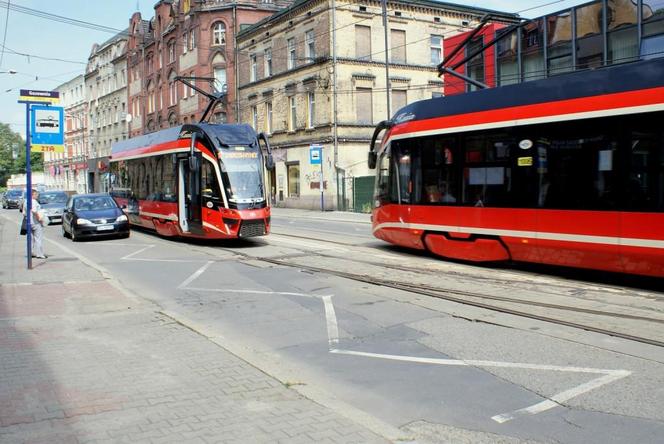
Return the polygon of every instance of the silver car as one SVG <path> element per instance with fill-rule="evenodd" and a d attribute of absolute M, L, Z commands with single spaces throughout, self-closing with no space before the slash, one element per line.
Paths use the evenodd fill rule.
<path fill-rule="evenodd" d="M 39 193 L 38 201 L 45 214 L 49 219 L 49 224 L 54 223 L 61 223 L 62 221 L 63 214 L 69 195 L 63 191 L 49 191 L 51 190 Z"/>

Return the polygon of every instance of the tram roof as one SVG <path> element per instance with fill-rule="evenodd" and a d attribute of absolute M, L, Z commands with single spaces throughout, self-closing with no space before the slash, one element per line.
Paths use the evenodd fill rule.
<path fill-rule="evenodd" d="M 210 139 L 221 145 L 253 145 L 256 140 L 256 134 L 251 126 L 247 124 L 221 124 L 197 123 L 177 126 L 125 140 L 117 142 L 112 145 L 112 155 L 174 141 L 180 138 L 183 131 L 189 131 L 196 127 L 203 131 Z"/>
<path fill-rule="evenodd" d="M 543 79 L 492 88 L 456 95 L 418 101 L 401 108 L 391 120 L 398 124 L 409 121 L 413 121 L 521 106 L 631 91 L 664 86 L 664 57 L 587 70 L 573 72 Z"/>

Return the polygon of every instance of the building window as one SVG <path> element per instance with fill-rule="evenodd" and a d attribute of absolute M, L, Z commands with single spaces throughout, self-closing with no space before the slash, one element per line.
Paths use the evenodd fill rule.
<path fill-rule="evenodd" d="M 265 127 L 265 131 L 268 135 L 272 133 L 272 102 L 266 102 L 266 106 Z"/>
<path fill-rule="evenodd" d="M 307 127 L 309 128 L 313 128 L 314 126 L 315 110 L 315 94 L 314 92 L 310 92 L 307 96 L 308 100 L 307 119 Z"/>
<path fill-rule="evenodd" d="M 226 45 L 226 28 L 224 23 L 220 22 L 213 25 L 213 34 L 212 45 Z"/>
<path fill-rule="evenodd" d="M 190 84 L 191 82 L 192 86 L 195 86 L 195 81 L 194 76 L 195 78 L 195 71 L 192 71 L 190 74 L 191 79 Z M 190 88 L 190 97 L 192 97 L 196 94 L 196 90 L 192 88 Z"/>
<path fill-rule="evenodd" d="M 266 48 L 264 54 L 264 67 L 265 77 L 269 77 L 272 76 L 272 53 L 270 48 Z"/>
<path fill-rule="evenodd" d="M 480 82 L 484 82 L 484 52 L 480 52 L 467 63 L 467 74 L 470 78 Z M 483 47 L 483 38 L 481 37 L 475 39 L 468 43 L 466 55 L 470 55 Z M 473 91 L 478 89 L 478 87 L 468 82 L 468 91 Z"/>
<path fill-rule="evenodd" d="M 176 56 L 176 48 L 175 41 L 173 40 L 169 43 L 168 47 L 169 55 L 169 63 L 171 63 L 175 62 Z"/>
<path fill-rule="evenodd" d="M 442 48 L 443 40 L 442 36 L 436 35 L 432 35 L 430 38 L 430 47 L 431 65 L 438 65 L 442 60 Z"/>
<path fill-rule="evenodd" d="M 393 115 L 402 108 L 406 106 L 407 102 L 407 90 L 400 90 L 392 89 L 392 109 Z"/>
<path fill-rule="evenodd" d="M 287 169 L 288 185 L 288 193 L 289 197 L 299 197 L 300 193 L 300 171 L 299 162 L 294 163 L 286 165 Z"/>
<path fill-rule="evenodd" d="M 257 106 L 253 106 L 251 107 L 252 119 L 252 127 L 255 129 L 253 130 L 257 130 L 258 126 L 258 111 Z"/>
<path fill-rule="evenodd" d="M 148 90 L 148 94 L 147 113 L 151 113 L 155 111 L 155 91 L 153 83 L 149 83 L 147 88 Z"/>
<path fill-rule="evenodd" d="M 372 100 L 372 88 L 356 88 L 356 119 L 357 123 L 362 124 L 373 124 L 373 118 L 372 113 L 373 109 Z"/>
<path fill-rule="evenodd" d="M 146 70 L 147 74 L 151 74 L 153 71 L 153 66 L 154 62 L 153 55 L 151 52 L 146 58 Z"/>
<path fill-rule="evenodd" d="M 310 30 L 305 33 L 305 40 L 306 44 L 305 49 L 305 56 L 309 61 L 313 61 L 316 57 L 315 50 L 315 36 L 313 30 Z"/>
<path fill-rule="evenodd" d="M 371 60 L 371 29 L 369 26 L 355 25 L 355 34 L 356 58 L 360 60 Z"/>
<path fill-rule="evenodd" d="M 227 123 L 227 116 L 226 112 L 216 112 L 214 115 L 215 122 L 218 123 Z M 194 119 L 192 117 L 192 123 Z"/>
<path fill-rule="evenodd" d="M 289 104 L 289 109 L 288 130 L 291 131 L 295 131 L 296 127 L 297 120 L 296 97 L 292 96 L 288 98 Z"/>
<path fill-rule="evenodd" d="M 641 43 L 640 54 L 643 59 L 650 59 L 663 56 L 664 48 L 664 0 L 643 0 L 642 5 L 642 39 Z"/>
<path fill-rule="evenodd" d="M 391 63 L 406 63 L 406 32 L 402 30 L 396 30 L 392 29 L 390 35 L 391 33 Z"/>
<path fill-rule="evenodd" d="M 195 31 L 193 30 L 190 31 L 189 40 L 189 49 L 190 51 L 194 49 L 196 47 L 195 38 Z"/>
<path fill-rule="evenodd" d="M 219 92 L 225 92 L 224 88 L 227 88 L 227 83 L 226 68 L 214 68 L 214 76 L 215 80 L 214 85 L 215 89 Z"/>
<path fill-rule="evenodd" d="M 182 36 L 182 53 L 183 55 L 187 53 L 188 47 L 188 34 L 186 31 Z"/>
<path fill-rule="evenodd" d="M 547 67 L 549 75 L 556 75 L 574 70 L 572 56 L 572 15 L 570 11 L 565 11 L 554 15 L 547 17 Z"/>
<path fill-rule="evenodd" d="M 251 53 L 250 58 L 250 81 L 253 82 L 257 80 L 257 62 L 256 55 Z"/>
<path fill-rule="evenodd" d="M 175 76 L 176 78 L 175 72 L 171 72 L 171 74 L 169 77 L 169 106 L 173 106 L 177 104 L 177 83 L 175 80 Z"/>
<path fill-rule="evenodd" d="M 296 50 L 295 39 L 291 38 L 287 40 L 288 54 L 288 69 L 292 69 L 295 68 L 296 64 Z"/>
<path fill-rule="evenodd" d="M 595 2 L 595 3 L 580 7 L 575 10 L 576 16 L 575 24 L 576 26 L 576 33 L 577 59 L 575 69 L 597 68 L 603 64 L 604 56 L 603 45 L 604 47 L 603 24 L 603 15 L 602 10 L 603 6 L 601 2 Z"/>

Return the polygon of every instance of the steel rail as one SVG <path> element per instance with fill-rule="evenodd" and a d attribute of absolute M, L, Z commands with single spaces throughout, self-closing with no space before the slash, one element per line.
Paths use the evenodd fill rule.
<path fill-rule="evenodd" d="M 486 299 L 501 298 L 497 296 L 491 297 L 486 295 L 442 289 L 429 289 L 423 286 L 380 279 L 364 275 L 356 274 L 308 265 L 296 264 L 277 259 L 260 257 L 252 257 L 252 259 L 267 262 L 277 265 L 334 275 L 340 277 L 369 284 L 387 287 L 409 292 L 425 295 L 462 304 L 513 315 L 575 328 L 656 346 L 664 348 L 664 342 L 653 339 L 605 329 L 588 325 L 547 316 L 538 315 L 524 311 L 502 307 L 482 302 L 463 299 L 460 295 Z M 623 318 L 632 315 L 616 316 L 621 314 L 597 311 L 594 314 Z M 657 319 L 634 317 L 637 319 L 652 322 L 663 322 Z M 583 312 L 590 309 L 577 309 L 570 307 L 566 310 Z M 527 305 L 536 305 L 523 300 L 516 303 Z"/>

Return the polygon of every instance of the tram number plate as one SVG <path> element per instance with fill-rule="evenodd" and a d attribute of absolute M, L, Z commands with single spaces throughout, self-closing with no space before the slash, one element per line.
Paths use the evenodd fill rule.
<path fill-rule="evenodd" d="M 112 230 L 114 229 L 113 225 L 101 225 L 97 227 L 97 231 L 105 231 Z"/>

